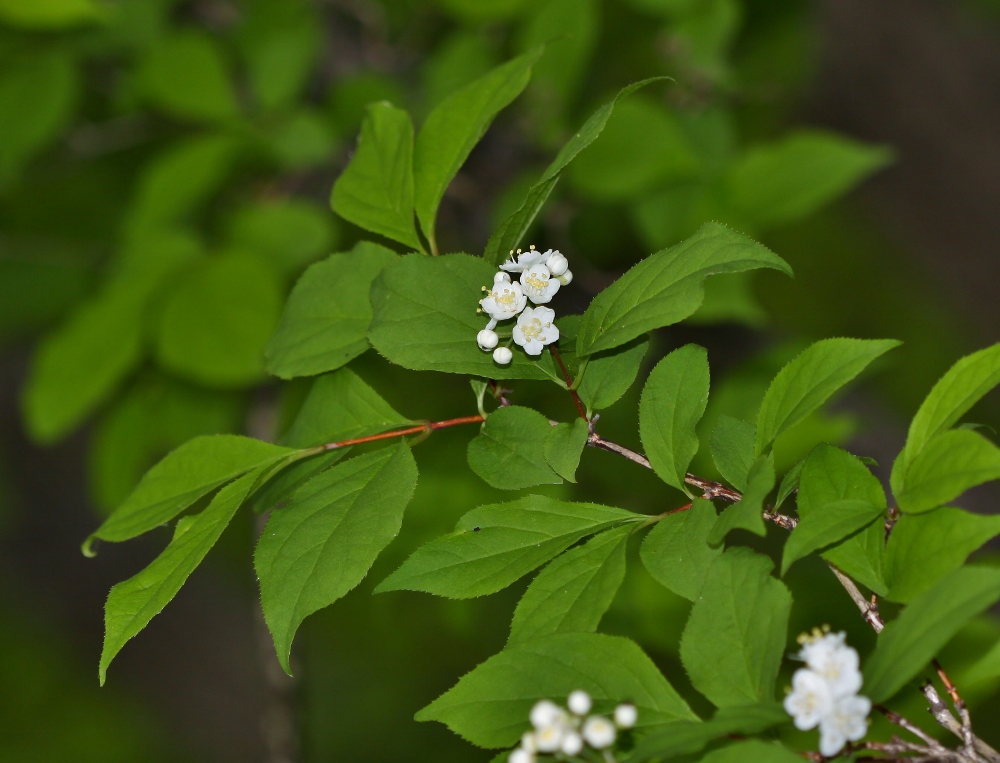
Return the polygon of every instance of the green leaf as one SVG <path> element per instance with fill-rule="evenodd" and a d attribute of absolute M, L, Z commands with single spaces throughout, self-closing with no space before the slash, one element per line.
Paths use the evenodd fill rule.
<path fill-rule="evenodd" d="M 732 167 L 726 180 L 729 202 L 740 217 L 761 230 L 779 226 L 807 217 L 835 200 L 892 160 L 892 152 L 886 148 L 867 145 L 838 135 L 816 131 L 798 131 L 785 136 L 778 143 L 751 147 Z"/>
<path fill-rule="evenodd" d="M 827 504 L 800 520 L 785 544 L 782 558 L 781 573 L 783 577 L 791 565 L 811 553 L 839 542 L 883 517 L 885 509 L 866 501 L 852 500 L 848 499 Z"/>
<path fill-rule="evenodd" d="M 709 275 L 742 271 L 765 267 L 791 274 L 789 265 L 761 245 L 719 223 L 706 223 L 691 238 L 642 260 L 592 301 L 582 319 L 577 345 L 578 353 L 585 355 L 619 346 L 651 330 L 676 323 L 693 314 L 704 298 L 703 280 Z"/>
<path fill-rule="evenodd" d="M 100 663 L 100 684 L 104 685 L 107 669 L 111 662 L 127 641 L 139 633 L 173 598 L 218 539 L 252 489 L 264 467 L 260 467 L 222 488 L 206 509 L 200 513 L 179 520 L 170 544 L 150 565 L 133 577 L 112 587 L 105 608 L 105 637 Z"/>
<path fill-rule="evenodd" d="M 986 394 L 1000 383 L 1000 342 L 990 347 L 964 357 L 955 363 L 935 385 L 924 401 L 911 422 L 905 446 L 893 465 L 891 480 L 893 492 L 898 494 L 904 490 L 906 473 L 910 463 L 935 436 L 949 429 Z"/>
<path fill-rule="evenodd" d="M 582 379 L 577 387 L 578 393 L 590 412 L 606 409 L 622 397 L 635 381 L 649 348 L 649 336 L 642 336 L 620 347 L 594 355 L 588 359 Z"/>
<path fill-rule="evenodd" d="M 973 487 L 1000 478 L 1000 448 L 975 431 L 967 430 L 953 430 L 940 433 L 927 442 L 920 452 L 909 464 L 903 489 L 895 495 L 903 512 L 914 513 L 925 512 L 944 505 Z"/>
<path fill-rule="evenodd" d="M 656 580 L 673 592 L 691 601 L 697 599 L 708 570 L 716 559 L 724 552 L 721 546 L 712 547 L 708 543 L 709 533 L 716 521 L 716 511 L 711 502 L 703 499 L 694 499 L 690 509 L 669 515 L 660 520 L 647 535 L 641 546 L 640 556 L 645 567 Z"/>
<path fill-rule="evenodd" d="M 582 633 L 595 631 L 623 581 L 626 568 L 626 544 L 633 527 L 626 526 L 603 532 L 584 544 L 567 551 L 548 564 L 532 582 L 518 604 L 513 617 L 507 646 L 530 642 L 553 633 L 562 632 Z"/>
<path fill-rule="evenodd" d="M 547 439 L 553 429 L 544 416 L 533 409 L 517 406 L 511 406 L 498 409 L 488 416 L 479 434 L 469 442 L 467 455 L 470 468 L 492 487 L 515 490 L 542 484 L 561 484 L 562 478 L 549 466 L 546 456 Z"/>
<path fill-rule="evenodd" d="M 193 31 L 184 31 L 162 39 L 149 52 L 140 65 L 137 75 L 139 86 L 149 102 L 167 114 L 181 119 L 199 121 L 225 121 L 239 116 L 239 106 L 221 53 L 212 37 L 205 33 Z"/>
<path fill-rule="evenodd" d="M 355 153 L 347 167 L 334 184 L 331 196 L 331 206 L 338 215 L 359 226 L 387 237 L 419 251 L 424 251 L 417 233 L 414 218 L 413 130 L 408 113 L 385 102 L 369 104 Z"/>
<path fill-rule="evenodd" d="M 775 683 L 785 648 L 792 598 L 787 588 L 770 574 L 773 566 L 769 558 L 742 547 L 729 548 L 709 568 L 702 590 L 693 607 L 681 641 L 680 656 L 694 687 L 720 708 L 773 701 Z"/>
<path fill-rule="evenodd" d="M 839 389 L 853 379 L 876 358 L 900 344 L 894 340 L 865 340 L 845 338 L 820 340 L 813 344 L 785 366 L 772 381 L 762 401 L 757 420 L 756 449 L 757 454 L 764 452 L 780 434 L 818 408 Z"/>
<path fill-rule="evenodd" d="M 265 351 L 267 371 L 281 378 L 314 375 L 339 368 L 367 350 L 369 346 L 366 334 L 372 319 L 372 308 L 369 296 L 371 285 L 381 271 L 398 259 L 396 254 L 374 243 L 360 242 L 350 252 L 334 254 L 307 269 L 296 284 L 289 298 L 280 322 Z"/>
<path fill-rule="evenodd" d="M 986 610 L 1000 599 L 1000 570 L 980 567 L 964 567 L 950 573 L 931 588 L 914 599 L 896 620 L 890 622 L 880 636 L 875 650 L 864 667 L 864 691 L 876 704 L 888 700 L 921 671 L 927 664 L 969 620 Z"/>
<path fill-rule="evenodd" d="M 749 761 L 756 763 L 801 763 L 802 757 L 777 742 L 760 740 L 746 740 L 736 742 L 720 749 L 708 753 L 699 763 L 745 763 Z"/>
<path fill-rule="evenodd" d="M 435 220 L 439 204 L 447 188 L 475 146 L 482 137 L 498 112 L 514 100 L 523 90 L 529 81 L 532 67 L 542 55 L 543 48 L 539 47 L 494 69 L 485 75 L 454 92 L 432 110 L 417 136 L 413 159 L 414 168 L 416 211 L 422 229 L 429 241 L 435 242 Z"/>
<path fill-rule="evenodd" d="M 724 478 L 736 489 L 740 491 L 745 490 L 749 473 L 755 460 L 754 444 L 756 428 L 754 424 L 723 414 L 719 419 L 712 434 L 710 445 L 714 463 Z"/>
<path fill-rule="evenodd" d="M 271 110 L 290 106 L 301 94 L 315 65 L 322 41 L 322 24 L 310 3 L 293 1 L 263 2 L 259 0 L 248 5 L 237 31 L 239 46 L 246 61 L 250 81 L 258 104 L 264 109 Z"/>
<path fill-rule="evenodd" d="M 792 494 L 798 490 L 801 473 L 807 457 L 805 457 L 796 462 L 786 473 L 781 480 L 775 504 L 776 511 Z"/>
<path fill-rule="evenodd" d="M 285 273 L 298 274 L 300 270 L 329 252 L 337 236 L 337 229 L 332 216 L 317 204 L 299 197 L 260 201 L 239 210 L 228 224 L 228 239 L 233 248 L 255 253 Z"/>
<path fill-rule="evenodd" d="M 376 592 L 399 590 L 422 591 L 451 598 L 469 598 L 493 593 L 509 585 L 585 537 L 622 524 L 642 521 L 646 517 L 619 509 L 594 504 L 565 502 L 539 496 L 528 496 L 512 502 L 478 507 L 461 518 L 454 532 L 422 546 L 376 588 Z"/>
<path fill-rule="evenodd" d="M 707 406 L 710 385 L 707 351 L 698 345 L 690 344 L 673 351 L 656 365 L 647 380 L 641 395 L 639 417 L 641 439 L 650 463 L 658 476 L 666 483 L 691 495 L 684 481 L 688 466 L 698 451 L 699 445 L 696 428 Z"/>
<path fill-rule="evenodd" d="M 769 455 L 757 457 L 747 477 L 747 486 L 740 501 L 726 508 L 717 519 L 708 537 L 708 542 L 713 545 L 719 545 L 729 532 L 736 529 L 742 529 L 763 537 L 767 533 L 762 515 L 764 510 L 764 502 L 775 485 L 776 477 L 774 467 L 773 456 Z"/>
<path fill-rule="evenodd" d="M 456 685 L 417 714 L 416 721 L 439 721 L 468 741 L 486 749 L 512 746 L 528 728 L 528 717 L 533 704 L 542 699 L 561 698 L 578 689 L 586 691 L 593 698 L 595 713 L 610 713 L 623 698 L 629 698 L 638 708 L 638 729 L 678 719 L 697 720 L 689 707 L 637 645 L 628 639 L 600 634 L 558 633 L 529 642 L 514 645 L 493 656 L 460 679 Z"/>
<path fill-rule="evenodd" d="M 216 435 L 195 438 L 176 449 L 149 470 L 123 504 L 116 509 L 90 537 L 108 541 L 124 541 L 142 534 L 171 520 L 196 501 L 221 485 L 251 470 L 264 469 L 282 460 L 295 455 L 297 451 L 250 438 L 233 435 Z"/>
<path fill-rule="evenodd" d="M 282 667 L 290 674 L 289 659 L 292 641 L 299 626 L 307 616 L 333 603 L 361 582 L 379 554 L 399 532 L 404 510 L 412 497 L 417 481 L 417 467 L 404 441 L 395 448 L 387 448 L 353 458 L 321 473 L 301 487 L 286 506 L 271 514 L 254 555 L 255 568 L 260 582 L 262 607 Z"/>
<path fill-rule="evenodd" d="M 104 8 L 92 0 L 32 0 L 28 3 L 21 0 L 0 0 L 0 17 L 5 23 L 26 29 L 49 30 L 58 30 L 106 18 L 108 14 Z"/>
<path fill-rule="evenodd" d="M 315 380 L 296 417 L 283 439 L 284 444 L 295 447 L 303 448 L 370 435 L 409 425 L 414 423 L 397 412 L 357 375 L 351 369 L 343 368 L 333 373 L 322 376 Z"/>
<path fill-rule="evenodd" d="M 586 420 L 577 418 L 572 424 L 560 423 L 555 427 L 551 427 L 546 439 L 544 451 L 547 463 L 557 474 L 567 481 L 576 482 L 575 476 L 583 450 L 586 446 L 589 435 L 589 425 Z"/>
<path fill-rule="evenodd" d="M 885 576 L 889 586 L 888 599 L 906 604 L 931 587 L 948 573 L 962 566 L 968 556 L 992 538 L 1000 534 L 1000 515 L 980 515 L 950 507 L 944 507 L 922 514 L 904 514 L 894 525 L 886 547 Z"/>

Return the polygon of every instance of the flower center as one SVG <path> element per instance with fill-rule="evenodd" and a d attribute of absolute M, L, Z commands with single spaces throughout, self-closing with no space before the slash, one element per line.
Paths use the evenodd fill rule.
<path fill-rule="evenodd" d="M 537 318 L 532 318 L 530 321 L 522 325 L 521 328 L 524 336 L 527 341 L 542 340 L 543 338 L 542 332 L 543 326 L 542 322 Z M 546 328 L 551 326 L 550 321 L 543 325 Z"/>
<path fill-rule="evenodd" d="M 527 285 L 537 290 L 543 290 L 546 288 L 549 276 L 541 274 L 530 274 L 525 279 Z"/>
<path fill-rule="evenodd" d="M 506 307 L 510 307 L 514 305 L 516 301 L 516 296 L 512 289 L 504 289 L 501 291 L 491 291 L 490 296 L 500 305 Z"/>

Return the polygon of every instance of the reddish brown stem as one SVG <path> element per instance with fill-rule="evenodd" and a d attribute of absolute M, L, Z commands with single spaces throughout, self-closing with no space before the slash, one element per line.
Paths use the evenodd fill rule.
<path fill-rule="evenodd" d="M 573 382 L 557 348 L 551 344 L 550 349 L 559 366 L 567 385 L 568 389 L 575 403 L 581 419 L 587 420 L 586 410 L 578 393 L 573 387 Z"/>
<path fill-rule="evenodd" d="M 429 422 L 419 425 L 398 430 L 326 444 L 321 447 L 323 451 L 329 451 L 345 447 L 415 434 L 419 434 L 465 424 L 480 423 L 486 419 L 480 415 L 475 415 L 434 422 Z"/>

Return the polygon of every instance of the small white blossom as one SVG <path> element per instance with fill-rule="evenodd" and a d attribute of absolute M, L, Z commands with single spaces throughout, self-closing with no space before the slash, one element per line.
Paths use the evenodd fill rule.
<path fill-rule="evenodd" d="M 512 752 L 508 758 L 508 763 L 535 763 L 535 756 L 533 753 L 518 747 Z"/>
<path fill-rule="evenodd" d="M 509 283 L 502 281 L 496 281 L 492 290 L 487 291 L 487 296 L 480 301 L 481 309 L 494 320 L 506 320 L 512 318 L 523 310 L 528 302 L 519 283 Z"/>
<path fill-rule="evenodd" d="M 532 753 L 537 752 L 537 741 L 533 732 L 526 732 L 522 735 L 520 748 Z"/>
<path fill-rule="evenodd" d="M 498 347 L 493 352 L 493 360 L 500 365 L 508 365 L 512 360 L 513 354 L 509 347 Z"/>
<path fill-rule="evenodd" d="M 568 730 L 564 725 L 561 718 L 551 725 L 546 726 L 537 730 L 535 734 L 535 740 L 539 752 L 551 753 L 560 750 L 564 738 Z"/>
<path fill-rule="evenodd" d="M 500 271 L 494 275 L 494 284 L 511 283 L 511 279 L 509 275 L 505 272 Z"/>
<path fill-rule="evenodd" d="M 592 700 L 588 693 L 582 690 L 576 690 L 568 696 L 567 706 L 572 713 L 581 716 L 586 715 L 590 710 L 592 706 Z"/>
<path fill-rule="evenodd" d="M 514 272 L 520 272 L 535 265 L 545 263 L 550 256 L 553 250 L 549 250 L 544 253 L 539 252 L 532 246 L 529 250 L 524 252 L 518 249 L 517 256 L 517 261 L 514 260 L 514 253 L 512 250 L 510 259 L 501 266 L 503 270 Z"/>
<path fill-rule="evenodd" d="M 550 700 L 541 700 L 532 707 L 529 718 L 532 725 L 535 729 L 539 729 L 551 726 L 561 720 L 563 716 L 563 710 Z"/>
<path fill-rule="evenodd" d="M 568 268 L 568 259 L 562 253 L 557 250 L 549 250 L 545 253 L 548 258 L 544 261 L 552 275 L 557 277 L 563 275 Z"/>
<path fill-rule="evenodd" d="M 637 721 L 637 710 L 636 706 L 630 703 L 623 703 L 616 707 L 614 713 L 614 722 L 619 728 L 626 729 L 633 727 Z"/>
<path fill-rule="evenodd" d="M 559 339 L 559 330 L 553 323 L 555 316 L 555 312 L 547 307 L 526 308 L 518 317 L 517 324 L 513 330 L 513 339 L 516 344 L 523 347 L 527 355 L 539 356 L 545 346 Z"/>
<path fill-rule="evenodd" d="M 596 749 L 603 749 L 613 744 L 616 738 L 616 730 L 614 725 L 608 720 L 601 716 L 591 716 L 585 721 L 582 731 L 582 735 L 589 745 Z"/>
<path fill-rule="evenodd" d="M 551 301 L 552 297 L 558 292 L 561 284 L 558 279 L 552 277 L 548 268 L 545 264 L 539 263 L 523 271 L 520 277 L 520 284 L 525 295 L 535 304 L 545 304 Z"/>
<path fill-rule="evenodd" d="M 858 741 L 864 737 L 868 730 L 867 717 L 871 709 L 871 703 L 868 698 L 861 696 L 848 696 L 837 700 L 830 713 L 823 718 L 820 724 L 820 752 L 825 756 L 830 757 L 838 754 L 848 741 Z"/>
<path fill-rule="evenodd" d="M 784 704 L 785 709 L 793 718 L 795 726 L 801 730 L 808 730 L 816 727 L 832 710 L 834 699 L 826 680 L 818 674 L 804 667 L 794 674 L 792 684 L 792 692 L 785 697 Z"/>
<path fill-rule="evenodd" d="M 563 286 L 565 286 L 572 282 L 573 278 L 573 274 L 570 270 L 566 270 L 563 274 L 559 275 L 556 280 Z"/>
<path fill-rule="evenodd" d="M 477 342 L 480 348 L 486 351 L 494 349 L 497 345 L 499 341 L 499 338 L 495 331 L 487 328 L 480 331 L 477 335 Z"/>
<path fill-rule="evenodd" d="M 580 734 L 574 731 L 569 731 L 563 738 L 560 749 L 564 754 L 572 756 L 579 754 L 583 750 L 584 743 Z"/>
<path fill-rule="evenodd" d="M 805 639 L 799 655 L 809 668 L 826 679 L 834 698 L 854 695 L 861 689 L 862 677 L 859 667 L 859 657 L 857 651 L 845 644 L 846 633 L 841 632 L 835 634 L 829 633 Z"/>

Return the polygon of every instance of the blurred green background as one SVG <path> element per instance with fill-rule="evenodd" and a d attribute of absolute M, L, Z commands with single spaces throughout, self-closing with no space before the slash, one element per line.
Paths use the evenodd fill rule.
<path fill-rule="evenodd" d="M 595 293 L 637 260 L 690 234 L 703 220 L 720 219 L 764 241 L 794 266 L 795 281 L 771 274 L 717 277 L 696 317 L 657 335 L 647 363 L 687 340 L 708 346 L 714 383 L 705 431 L 721 413 L 750 416 L 772 375 L 803 343 L 826 336 L 895 337 L 906 342 L 846 398 L 784 435 L 776 453 L 785 468 L 817 441 L 839 442 L 887 467 L 902 442 L 907 419 L 936 378 L 959 356 L 1000 337 L 1000 101 L 1000 10 L 994 2 L 822 0 L 0 0 L 0 761 L 303 761 L 489 760 L 439 726 L 414 723 L 412 714 L 503 644 L 521 585 L 488 599 L 454 603 L 408 592 L 371 597 L 372 587 L 417 545 L 448 530 L 469 507 L 511 496 L 489 488 L 463 464 L 470 431 L 443 430 L 414 450 L 422 475 L 401 534 L 357 591 L 306 622 L 296 646 L 294 683 L 281 679 L 260 623 L 250 556 L 255 530 L 248 511 L 170 606 L 121 654 L 103 691 L 96 686 L 104 598 L 110 585 L 137 572 L 166 543 L 167 531 L 83 558 L 78 544 L 160 456 L 191 436 L 223 431 L 277 439 L 309 387 L 267 379 L 261 356 L 291 285 L 306 266 L 362 236 L 328 209 L 329 188 L 349 157 L 366 103 L 385 99 L 410 110 L 418 124 L 437 101 L 507 58 L 542 41 L 549 46 L 525 95 L 500 116 L 447 192 L 438 225 L 443 250 L 477 252 L 573 129 L 622 85 L 657 74 L 674 78 L 623 100 L 603 136 L 574 163 L 531 233 L 533 243 L 566 252 L 577 276 L 559 308 L 579 313 Z M 688 695 L 691 691 L 675 655 L 688 604 L 660 588 L 635 563 L 602 629 L 635 637 Z M 434 419 L 476 412 L 466 379 L 391 370 L 371 353 L 351 365 L 406 417 Z M 557 493 L 657 513 L 682 501 L 649 474 L 600 452 L 587 452 L 580 482 Z M 796 597 L 793 633 L 826 621 L 869 649 L 872 638 L 823 568 L 802 564 L 789 578 Z M 989 615 L 962 631 L 945 655 L 966 686 L 982 736 L 1000 742 L 998 685 L 962 673 L 1000 636 L 1000 621 Z M 635 389 L 600 420 L 604 435 L 638 448 Z M 573 415 L 570 401 L 539 383 L 516 383 L 514 397 L 565 420 Z M 994 512 L 996 493 L 980 490 L 965 500 L 969 509 Z M 998 423 L 996 398 L 985 403 L 978 419 Z M 696 472 L 714 477 L 711 461 L 700 454 Z"/>

